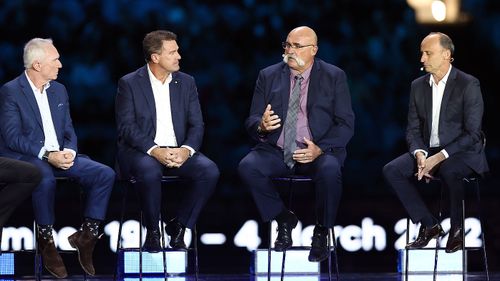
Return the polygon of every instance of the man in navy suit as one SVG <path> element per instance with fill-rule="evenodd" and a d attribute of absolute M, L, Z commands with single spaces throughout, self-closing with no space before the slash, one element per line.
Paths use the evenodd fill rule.
<path fill-rule="evenodd" d="M 142 42 L 146 65 L 133 72 L 126 75 L 119 80 L 116 101 L 116 118 L 118 129 L 118 160 L 123 179 L 133 177 L 137 180 L 136 186 L 140 194 L 147 232 L 144 249 L 151 252 L 160 251 L 160 232 L 158 227 L 161 204 L 161 179 L 163 175 L 179 176 L 188 181 L 190 185 L 181 201 L 177 214 L 166 226 L 166 232 L 170 237 L 170 246 L 175 249 L 185 249 L 184 236 L 186 227 L 192 229 L 204 205 L 213 192 L 219 177 L 219 171 L 215 163 L 199 152 L 204 132 L 204 125 L 194 78 L 178 70 L 180 57 L 176 34 L 168 31 L 158 30 L 147 34 Z"/>
<path fill-rule="evenodd" d="M 452 40 L 445 34 L 437 32 L 428 34 L 423 40 L 420 47 L 423 67 L 428 74 L 421 76 L 412 82 L 411 87 L 406 136 L 409 151 L 387 164 L 383 170 L 384 176 L 402 202 L 413 222 L 421 224 L 417 239 L 407 245 L 407 248 L 421 248 L 426 246 L 430 240 L 444 234 L 439 221 L 431 214 L 418 192 L 416 183 L 422 180 L 429 181 L 434 175 L 438 175 L 444 185 L 448 188 L 450 196 L 450 213 L 451 229 L 445 252 L 452 253 L 462 248 L 461 223 L 462 206 L 461 202 L 464 195 L 464 183 L 463 178 L 472 175 L 481 175 L 489 170 L 484 151 L 484 136 L 481 130 L 483 111 L 483 102 L 479 81 L 474 77 L 459 70 L 452 66 L 454 47 Z"/>
<path fill-rule="evenodd" d="M 303 26 L 292 30 L 283 44 L 284 52 L 284 61 L 261 70 L 256 83 L 249 116 L 245 125 L 251 137 L 258 143 L 247 156 L 242 159 L 239 165 L 239 173 L 243 181 L 249 188 L 264 221 L 276 220 L 278 224 L 278 236 L 275 242 L 275 249 L 280 252 L 292 246 L 291 232 L 298 222 L 294 213 L 286 208 L 273 185 L 272 178 L 294 174 L 301 174 L 311 176 L 315 184 L 317 221 L 312 239 L 312 248 L 309 255 L 309 261 L 322 261 L 328 257 L 327 238 L 329 227 L 333 227 L 342 191 L 342 175 L 341 171 L 346 155 L 346 146 L 353 135 L 354 119 L 346 76 L 343 70 L 314 57 L 318 50 L 317 36 L 311 28 Z M 294 91 L 298 95 L 294 113 L 290 113 L 289 109 Z M 296 117 L 287 119 L 289 114 Z"/>
<path fill-rule="evenodd" d="M 34 164 L 41 172 L 43 178 L 32 194 L 33 205 L 37 227 L 38 246 L 46 269 L 57 278 L 63 278 L 68 275 L 63 262 L 55 247 L 52 232 L 54 221 L 54 204 L 56 185 L 56 177 L 69 177 L 82 186 L 86 194 L 84 221 L 80 229 L 68 238 L 70 245 L 78 250 L 79 260 L 82 267 L 90 276 L 95 274 L 92 259 L 93 250 L 98 238 L 99 223 L 104 220 L 108 202 L 114 182 L 114 171 L 109 167 L 91 160 L 87 157 L 82 157 L 77 154 L 77 140 L 70 115 L 67 89 L 55 80 L 62 65 L 59 59 L 59 53 L 50 39 L 35 38 L 29 41 L 25 46 L 23 55 L 25 70 L 21 75 L 4 85 L 0 90 L 0 127 L 1 131 L 0 146 L 0 156 L 21 160 Z"/>

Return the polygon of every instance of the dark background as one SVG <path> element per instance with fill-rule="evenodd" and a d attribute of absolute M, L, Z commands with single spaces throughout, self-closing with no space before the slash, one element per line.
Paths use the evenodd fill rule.
<path fill-rule="evenodd" d="M 305 24 L 315 29 L 319 38 L 319 57 L 344 69 L 348 77 L 356 119 L 355 134 L 348 147 L 348 157 L 344 171 L 345 188 L 337 225 L 357 224 L 365 216 L 377 217 L 378 223 L 390 225 L 398 218 L 406 216 L 404 210 L 382 179 L 381 172 L 383 165 L 406 150 L 404 135 L 410 82 L 420 75 L 420 40 L 431 31 L 440 31 L 449 34 L 456 46 L 454 65 L 480 79 L 485 105 L 483 128 L 487 137 L 487 155 L 492 173 L 481 185 L 486 224 L 485 228 L 491 269 L 499 271 L 500 233 L 498 213 L 500 144 L 498 130 L 498 76 L 500 72 L 500 0 L 464 0 L 460 9 L 470 17 L 467 22 L 456 25 L 421 25 L 416 22 L 414 12 L 404 0 L 312 1 L 308 2 L 291 0 L 273 1 L 194 1 L 59 0 L 55 1 L 4 0 L 0 2 L 0 82 L 5 83 L 23 72 L 22 47 L 32 37 L 52 38 L 61 55 L 62 67 L 58 80 L 67 86 L 70 95 L 73 120 L 78 137 L 80 151 L 103 163 L 114 166 L 116 131 L 114 120 L 114 99 L 118 78 L 144 65 L 141 46 L 145 33 L 158 29 L 166 29 L 177 33 L 181 57 L 181 70 L 195 76 L 206 126 L 202 151 L 217 163 L 221 171 L 221 178 L 217 190 L 199 221 L 199 230 L 210 232 L 226 232 L 234 235 L 244 220 L 259 218 L 248 192 L 242 186 L 235 171 L 238 163 L 253 145 L 242 126 L 248 113 L 255 80 L 260 69 L 281 60 L 281 43 L 292 28 Z M 248 272 L 249 253 L 245 249 L 228 246 L 201 246 L 201 268 L 206 272 Z M 389 234 L 388 250 L 381 252 L 340 253 L 340 269 L 344 271 L 395 271 L 395 255 Z M 117 220 L 121 192 L 117 186 L 110 205 L 109 221 Z M 103 271 L 111 270 L 113 254 L 105 253 L 97 258 Z M 312 223 L 314 218 L 306 211 L 310 203 L 302 199 L 296 202 L 306 220 Z M 174 192 L 167 200 L 167 205 L 177 197 L 181 192 Z M 58 204 L 65 207 L 64 198 L 58 198 Z M 58 221 L 70 220 L 59 214 Z"/>

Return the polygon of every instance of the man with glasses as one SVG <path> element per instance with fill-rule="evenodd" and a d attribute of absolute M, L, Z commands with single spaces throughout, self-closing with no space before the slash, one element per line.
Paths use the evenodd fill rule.
<path fill-rule="evenodd" d="M 317 219 L 312 240 L 312 246 L 308 260 L 318 262 L 327 258 L 329 254 L 327 245 L 328 227 L 333 227 L 342 190 L 342 179 L 341 170 L 346 154 L 346 146 L 353 134 L 354 118 L 346 76 L 344 71 L 315 57 L 318 50 L 317 36 L 312 28 L 301 26 L 292 30 L 282 45 L 284 49 L 283 62 L 268 67 L 260 71 L 256 84 L 249 116 L 246 121 L 245 125 L 250 135 L 257 143 L 250 153 L 239 163 L 239 174 L 250 190 L 263 220 L 265 221 L 276 220 L 278 224 L 278 234 L 275 244 L 275 250 L 282 251 L 292 247 L 291 231 L 297 225 L 298 220 L 294 213 L 286 208 L 271 180 L 276 177 L 297 174 L 310 176 L 313 180 L 316 192 L 316 201 L 315 208 Z"/>

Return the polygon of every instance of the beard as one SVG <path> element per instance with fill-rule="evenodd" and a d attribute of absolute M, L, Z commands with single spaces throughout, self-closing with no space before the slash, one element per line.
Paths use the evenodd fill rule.
<path fill-rule="evenodd" d="M 297 64 L 299 67 L 303 67 L 305 64 L 305 62 L 301 59 L 294 55 L 290 54 L 286 54 L 284 55 L 283 56 L 283 62 L 288 64 L 288 61 L 291 59 L 295 60 Z"/>

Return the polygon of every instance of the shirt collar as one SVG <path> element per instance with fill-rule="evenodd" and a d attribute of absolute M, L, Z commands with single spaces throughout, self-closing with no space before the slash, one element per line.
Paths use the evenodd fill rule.
<path fill-rule="evenodd" d="M 443 78 L 438 82 L 442 83 L 441 82 L 445 84 L 446 86 L 447 80 L 448 78 L 452 68 L 452 67 L 451 63 L 450 66 L 447 72 Z M 434 83 L 434 78 L 432 74 L 431 74 L 429 79 L 429 83 L 432 88 L 432 85 L 436 83 Z"/>
<path fill-rule="evenodd" d="M 302 74 L 300 74 L 303 78 L 303 82 L 308 81 L 309 78 L 311 73 L 312 68 L 312 64 L 310 67 L 305 70 Z M 291 79 L 294 79 L 295 76 L 299 75 L 299 72 L 292 69 L 291 68 L 291 73 L 290 75 Z"/>
<path fill-rule="evenodd" d="M 30 79 L 26 71 L 24 71 L 24 73 L 29 83 L 30 87 L 31 87 L 33 92 L 35 93 L 35 92 L 39 91 L 34 84 Z M 50 82 L 47 82 L 44 86 L 41 92 L 42 94 L 44 90 L 46 91 L 50 86 Z"/>
<path fill-rule="evenodd" d="M 157 79 L 154 75 L 150 69 L 149 64 L 147 64 L 147 68 L 150 81 L 152 85 L 163 85 L 163 82 Z M 167 78 L 165 82 L 165 84 L 169 84 L 172 80 L 172 73 L 170 73 Z"/>

